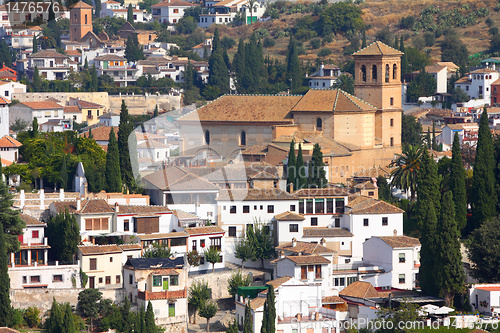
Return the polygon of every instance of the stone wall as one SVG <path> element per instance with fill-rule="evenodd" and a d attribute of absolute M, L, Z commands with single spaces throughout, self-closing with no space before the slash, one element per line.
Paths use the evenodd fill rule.
<path fill-rule="evenodd" d="M 31 306 L 35 306 L 40 309 L 42 313 L 50 309 L 53 299 L 55 298 L 57 302 L 63 303 L 68 302 L 73 306 L 76 306 L 78 301 L 78 293 L 84 289 L 77 288 L 75 289 L 11 289 L 10 291 L 11 305 L 15 308 L 25 309 Z"/>
<path fill-rule="evenodd" d="M 12 99 L 16 99 L 21 102 L 44 101 L 50 98 L 54 98 L 60 101 L 59 105 L 60 104 L 64 106 L 68 104 L 70 97 L 79 98 L 83 100 L 95 103 L 105 106 L 106 110 L 109 109 L 109 101 L 107 92 L 44 92 L 31 92 L 29 93 L 14 93 Z"/>

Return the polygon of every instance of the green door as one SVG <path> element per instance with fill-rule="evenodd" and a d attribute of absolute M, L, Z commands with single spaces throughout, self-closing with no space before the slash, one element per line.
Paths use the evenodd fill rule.
<path fill-rule="evenodd" d="M 164 277 L 163 280 L 163 290 L 168 290 L 169 284 L 169 279 L 168 277 Z"/>
<path fill-rule="evenodd" d="M 103 68 L 106 69 L 108 68 L 108 61 L 103 61 Z"/>

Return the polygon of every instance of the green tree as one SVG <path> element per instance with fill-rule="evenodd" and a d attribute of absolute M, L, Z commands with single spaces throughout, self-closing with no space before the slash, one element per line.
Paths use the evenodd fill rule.
<path fill-rule="evenodd" d="M 129 114 L 127 106 L 124 100 L 122 100 L 120 116 L 120 120 L 118 132 L 118 145 L 119 157 L 121 176 L 122 182 L 126 185 L 129 190 L 134 190 L 136 186 L 133 174 L 130 155 L 129 148 L 129 137 L 134 129 L 132 120 Z"/>
<path fill-rule="evenodd" d="M 418 305 L 408 302 L 401 302 L 399 306 L 395 308 L 380 308 L 377 312 L 378 321 L 386 323 L 385 324 L 386 329 L 381 329 L 377 332 L 390 333 L 407 333 L 414 332 L 414 330 L 402 328 L 397 327 L 399 323 L 414 323 L 419 320 Z"/>
<path fill-rule="evenodd" d="M 441 205 L 441 211 L 440 222 L 437 227 L 438 247 L 438 266 L 439 272 L 436 283 L 440 291 L 439 295 L 443 297 L 447 306 L 453 306 L 453 301 L 455 293 L 460 293 L 464 291 L 465 276 L 462 264 L 461 245 L 459 240 L 460 234 L 455 216 L 455 212 L 452 192 L 448 191 L 443 194 Z"/>
<path fill-rule="evenodd" d="M 230 323 L 226 330 L 226 333 L 237 333 L 239 332 L 238 327 L 238 325 L 235 318 L 231 324 Z"/>
<path fill-rule="evenodd" d="M 42 79 L 40 76 L 39 71 L 37 65 L 35 65 L 35 68 L 33 73 L 32 84 L 32 91 L 35 92 L 41 92 L 42 90 Z"/>
<path fill-rule="evenodd" d="M 139 60 L 145 59 L 142 46 L 140 45 L 136 34 L 133 35 L 128 37 L 127 39 L 125 53 L 125 57 L 128 61 L 135 62 Z"/>
<path fill-rule="evenodd" d="M 269 226 L 265 225 L 259 220 L 254 219 L 252 226 L 247 228 L 247 238 L 251 245 L 254 251 L 254 261 L 261 260 L 262 267 L 264 267 L 264 260 L 268 260 L 271 259 L 274 253 L 274 241 Z"/>
<path fill-rule="evenodd" d="M 386 178 L 381 175 L 377 177 L 377 181 L 378 193 L 379 199 L 388 202 L 392 202 L 392 196 L 391 189 L 388 183 Z"/>
<path fill-rule="evenodd" d="M 149 300 L 148 303 L 147 309 L 145 315 L 145 332 L 143 333 L 155 333 L 156 329 L 155 318 L 152 304 Z"/>
<path fill-rule="evenodd" d="M 63 333 L 64 319 L 64 314 L 59 303 L 54 298 L 51 306 L 50 313 L 49 317 L 46 319 L 45 324 L 45 330 L 50 333 Z"/>
<path fill-rule="evenodd" d="M 420 146 L 422 142 L 421 134 L 422 130 L 422 125 L 412 116 L 403 114 L 402 115 L 402 145 Z"/>
<path fill-rule="evenodd" d="M 417 188 L 419 170 L 423 152 L 420 146 L 405 145 L 402 154 L 397 154 L 395 160 L 389 165 L 396 168 L 391 173 L 392 178 L 391 185 L 405 191 L 410 191 L 410 200 L 415 202 L 415 196 Z"/>
<path fill-rule="evenodd" d="M 296 167 L 297 181 L 297 185 L 296 190 L 298 190 L 306 187 L 307 183 L 307 177 L 306 170 L 303 158 L 302 147 L 301 143 L 299 143 L 299 147 L 298 150 Z"/>
<path fill-rule="evenodd" d="M 243 79 L 245 75 L 246 64 L 245 61 L 245 44 L 243 38 L 240 38 L 237 51 L 233 59 L 232 66 L 233 71 L 235 72 L 236 78 L 236 84 L 239 91 L 242 92 L 242 87 Z"/>
<path fill-rule="evenodd" d="M 297 181 L 296 172 L 296 165 L 297 161 L 295 153 L 295 143 L 293 139 L 291 140 L 288 156 L 287 171 L 287 189 L 290 193 L 290 187 L 292 186 L 294 191 L 295 189 L 296 191 L 296 179 Z"/>
<path fill-rule="evenodd" d="M 8 253 L 20 251 L 20 243 L 18 239 L 18 236 L 23 234 L 23 229 L 25 225 L 24 221 L 20 218 L 18 210 L 13 210 L 13 196 L 9 191 L 8 187 L 1 177 L 0 180 L 0 217 L 1 215 L 0 223 L 2 226 L 2 238 L 5 243 L 6 252 Z M 0 246 L 0 266 L 3 270 L 3 250 Z M 0 289 L 0 295 L 4 282 L 9 280 L 2 280 L 2 272 L 0 272 L 0 282 L 2 285 Z M 0 319 L 1 321 L 3 311 L 0 308 Z M 0 296 L 0 301 L 3 305 L 2 298 L 4 296 Z M 11 286 L 7 282 L 6 287 Z"/>
<path fill-rule="evenodd" d="M 471 266 L 471 275 L 483 283 L 495 283 L 500 282 L 500 252 L 498 249 L 498 241 L 500 238 L 500 217 L 496 216 L 485 221 L 480 226 L 472 232 L 468 246 L 468 258 L 475 264 Z"/>
<path fill-rule="evenodd" d="M 101 0 L 94 0 L 95 9 L 94 12 L 95 18 L 99 18 L 100 16 L 100 12 L 102 8 L 102 5 Z"/>
<path fill-rule="evenodd" d="M 484 221 L 496 215 L 496 207 L 497 201 L 495 189 L 495 183 L 494 170 L 495 166 L 494 155 L 493 142 L 489 126 L 487 110 L 485 109 L 481 116 L 478 133 L 478 139 L 474 164 L 472 198 L 472 214 L 475 227 L 479 227 Z"/>
<path fill-rule="evenodd" d="M 96 92 L 98 91 L 98 80 L 97 71 L 94 63 L 93 65 L 90 72 L 91 76 L 91 91 Z"/>
<path fill-rule="evenodd" d="M 201 257 L 197 250 L 193 250 L 187 253 L 187 259 L 190 266 L 195 267 L 199 266 L 200 265 Z"/>
<path fill-rule="evenodd" d="M 12 311 L 10 300 L 10 279 L 8 273 L 7 241 L 5 237 L 4 231 L 4 227 L 2 223 L 0 223 L 0 326 L 4 327 L 9 326 L 11 321 Z M 1 183 L 3 184 L 3 180 Z"/>
<path fill-rule="evenodd" d="M 80 240 L 79 228 L 74 215 L 70 213 L 66 207 L 65 211 L 59 213 L 51 219 L 47 224 L 47 234 L 52 251 L 55 260 L 66 261 L 72 261 L 77 251 Z"/>
<path fill-rule="evenodd" d="M 246 305 L 245 308 L 244 322 L 243 327 L 243 333 L 253 333 L 253 321 L 251 313 L 250 300 L 251 299 L 247 299 Z"/>
<path fill-rule="evenodd" d="M 60 185 L 62 189 L 68 190 L 68 173 L 66 159 L 66 155 L 64 155 L 62 161 L 60 172 Z"/>
<path fill-rule="evenodd" d="M 363 29 L 362 36 L 362 40 L 361 49 L 365 48 L 367 45 L 366 35 L 366 31 L 367 30 Z"/>
<path fill-rule="evenodd" d="M 450 168 L 450 189 L 453 194 L 453 198 L 455 211 L 455 216 L 459 232 L 465 228 L 467 221 L 467 198 L 465 178 L 465 170 L 464 168 L 461 154 L 459 137 L 457 132 L 455 132 L 452 149 L 452 156 Z"/>
<path fill-rule="evenodd" d="M 63 319 L 63 333 L 75 333 L 76 331 L 74 320 L 73 312 L 72 311 L 70 303 L 66 303 L 65 302 L 63 312 L 64 310 Z"/>
<path fill-rule="evenodd" d="M 204 254 L 205 260 L 212 264 L 212 272 L 214 272 L 215 266 L 216 263 L 220 262 L 221 257 L 220 252 L 220 250 L 213 246 L 210 246 L 209 248 L 204 251 Z"/>
<path fill-rule="evenodd" d="M 208 82 L 211 87 L 215 90 L 215 94 L 218 96 L 225 94 L 229 91 L 229 72 L 223 57 L 223 50 L 220 43 L 218 28 L 216 28 L 214 34 L 212 45 L 212 52 L 209 59 L 209 75 Z"/>
<path fill-rule="evenodd" d="M 410 73 L 406 51 L 404 43 L 403 36 L 400 37 L 399 49 L 403 54 L 401 57 L 401 76 L 399 77 L 403 78 L 403 74 Z"/>
<path fill-rule="evenodd" d="M 438 147 L 436 139 L 435 127 L 434 120 L 432 123 L 432 150 L 437 151 L 438 151 Z"/>
<path fill-rule="evenodd" d="M 428 209 L 426 212 L 425 218 L 420 222 L 422 223 L 420 241 L 421 245 L 420 258 L 419 279 L 421 288 L 424 293 L 437 296 L 440 293 L 437 285 L 439 262 L 436 256 L 438 250 L 437 246 L 438 240 L 437 233 L 437 219 L 434 206 L 433 204 L 427 204 Z"/>
<path fill-rule="evenodd" d="M 38 327 L 40 323 L 40 310 L 35 306 L 30 306 L 24 311 L 23 316 L 24 320 L 29 327 L 32 328 Z"/>
<path fill-rule="evenodd" d="M 336 82 L 332 87 L 332 88 L 336 89 L 340 89 L 352 95 L 354 95 L 354 79 L 352 75 L 345 74 L 341 74 L 343 75 L 340 75 Z"/>
<path fill-rule="evenodd" d="M 218 310 L 218 308 L 217 304 L 213 301 L 208 301 L 208 300 L 204 302 L 203 302 L 201 307 L 199 310 L 199 315 L 207 320 L 207 324 L 206 331 L 209 332 L 209 327 L 210 319 L 215 316 Z"/>
<path fill-rule="evenodd" d="M 38 41 L 35 35 L 34 36 L 32 42 L 33 53 L 37 53 L 38 51 Z"/>
<path fill-rule="evenodd" d="M 302 70 L 299 60 L 298 55 L 298 47 L 295 40 L 290 35 L 290 40 L 288 46 L 287 56 L 286 61 L 287 65 L 287 69 L 286 71 L 287 75 L 286 77 L 290 82 L 291 93 L 293 93 L 293 90 L 302 86 L 303 77 Z"/>
<path fill-rule="evenodd" d="M 143 253 L 143 257 L 146 258 L 170 258 L 173 254 L 170 247 L 168 247 L 168 245 L 162 243 L 162 244 L 156 242 L 152 243 L 150 247 L 146 248 Z"/>
<path fill-rule="evenodd" d="M 326 176 L 326 172 L 324 168 L 323 154 L 320 146 L 317 142 L 313 148 L 313 152 L 311 160 L 308 170 L 309 172 L 308 183 L 308 187 L 313 188 L 322 188 L 326 187 L 327 183 Z"/>
<path fill-rule="evenodd" d="M 176 25 L 176 29 L 179 33 L 184 34 L 191 34 L 196 30 L 197 26 L 197 24 L 195 20 L 192 16 L 185 16 L 180 19 Z"/>
<path fill-rule="evenodd" d="M 426 97 L 431 96 L 435 93 L 436 89 L 436 81 L 432 75 L 422 70 L 412 81 L 408 86 L 407 94 L 407 98 L 408 102 L 417 102 L 419 97 Z"/>
<path fill-rule="evenodd" d="M 276 326 L 275 328 L 276 321 L 276 317 L 275 294 L 273 285 L 268 285 L 268 289 L 267 296 L 264 307 L 265 308 L 264 313 L 264 317 L 263 324 L 261 329 L 261 333 L 276 333 Z"/>
<path fill-rule="evenodd" d="M 246 287 L 251 285 L 252 280 L 252 276 L 248 273 L 245 277 L 241 270 L 238 270 L 234 272 L 228 280 L 228 291 L 231 296 L 232 296 L 233 300 L 235 296 L 239 287 Z"/>
<path fill-rule="evenodd" d="M 451 33 L 446 35 L 441 43 L 441 55 L 442 61 L 448 61 L 452 62 L 456 64 L 461 68 L 466 68 L 468 65 L 469 53 L 467 47 L 456 33 Z"/>
<path fill-rule="evenodd" d="M 132 4 L 129 4 L 127 10 L 127 21 L 132 24 L 134 23 L 134 19 L 133 12 Z"/>
<path fill-rule="evenodd" d="M 188 304 L 190 312 L 193 314 L 194 322 L 196 324 L 196 312 L 201 308 L 202 304 L 211 298 L 211 291 L 208 287 L 208 283 L 204 281 L 196 281 L 191 285 L 189 289 Z"/>
<path fill-rule="evenodd" d="M 106 166 L 105 170 L 106 186 L 108 192 L 121 192 L 122 188 L 122 184 L 120 168 L 119 153 L 117 140 L 112 127 L 109 135 L 108 150 L 106 156 Z"/>
<path fill-rule="evenodd" d="M 78 299 L 77 308 L 80 313 L 85 317 L 90 319 L 90 325 L 91 323 L 90 331 L 93 331 L 93 321 L 98 317 L 99 311 L 99 307 L 95 306 L 102 300 L 102 294 L 99 290 L 92 288 L 81 291 L 78 295 Z"/>
<path fill-rule="evenodd" d="M 156 103 L 153 115 L 154 118 L 158 117 L 159 113 L 158 105 Z M 188 62 L 188 67 L 190 66 L 190 62 Z"/>
<path fill-rule="evenodd" d="M 361 17 L 362 13 L 361 9 L 353 4 L 342 2 L 338 2 L 326 7 L 320 14 L 318 24 L 318 32 L 323 36 L 327 35 L 333 32 L 335 34 L 342 32 L 355 32 L 363 30 L 364 26 L 364 23 Z"/>
<path fill-rule="evenodd" d="M 235 246 L 235 253 L 234 253 L 236 258 L 242 260 L 241 267 L 243 270 L 245 261 L 252 260 L 255 256 L 255 252 L 253 247 L 247 237 L 243 237 L 245 238 L 241 238 Z"/>

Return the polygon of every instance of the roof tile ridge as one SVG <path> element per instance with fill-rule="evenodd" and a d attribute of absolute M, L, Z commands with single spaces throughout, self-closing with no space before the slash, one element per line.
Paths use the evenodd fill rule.
<path fill-rule="evenodd" d="M 335 112 L 338 100 L 339 93 L 339 89 L 335 89 L 336 91 L 335 102 L 334 100 L 333 110 L 331 111 Z"/>

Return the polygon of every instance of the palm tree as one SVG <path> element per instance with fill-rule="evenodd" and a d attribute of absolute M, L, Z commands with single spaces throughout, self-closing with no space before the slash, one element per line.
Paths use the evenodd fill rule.
<path fill-rule="evenodd" d="M 390 167 L 397 167 L 391 173 L 392 178 L 391 185 L 396 187 L 405 191 L 410 191 L 410 200 L 414 202 L 417 182 L 417 176 L 423 151 L 420 146 L 405 145 L 402 154 L 397 154 L 397 158 L 390 164 Z"/>

